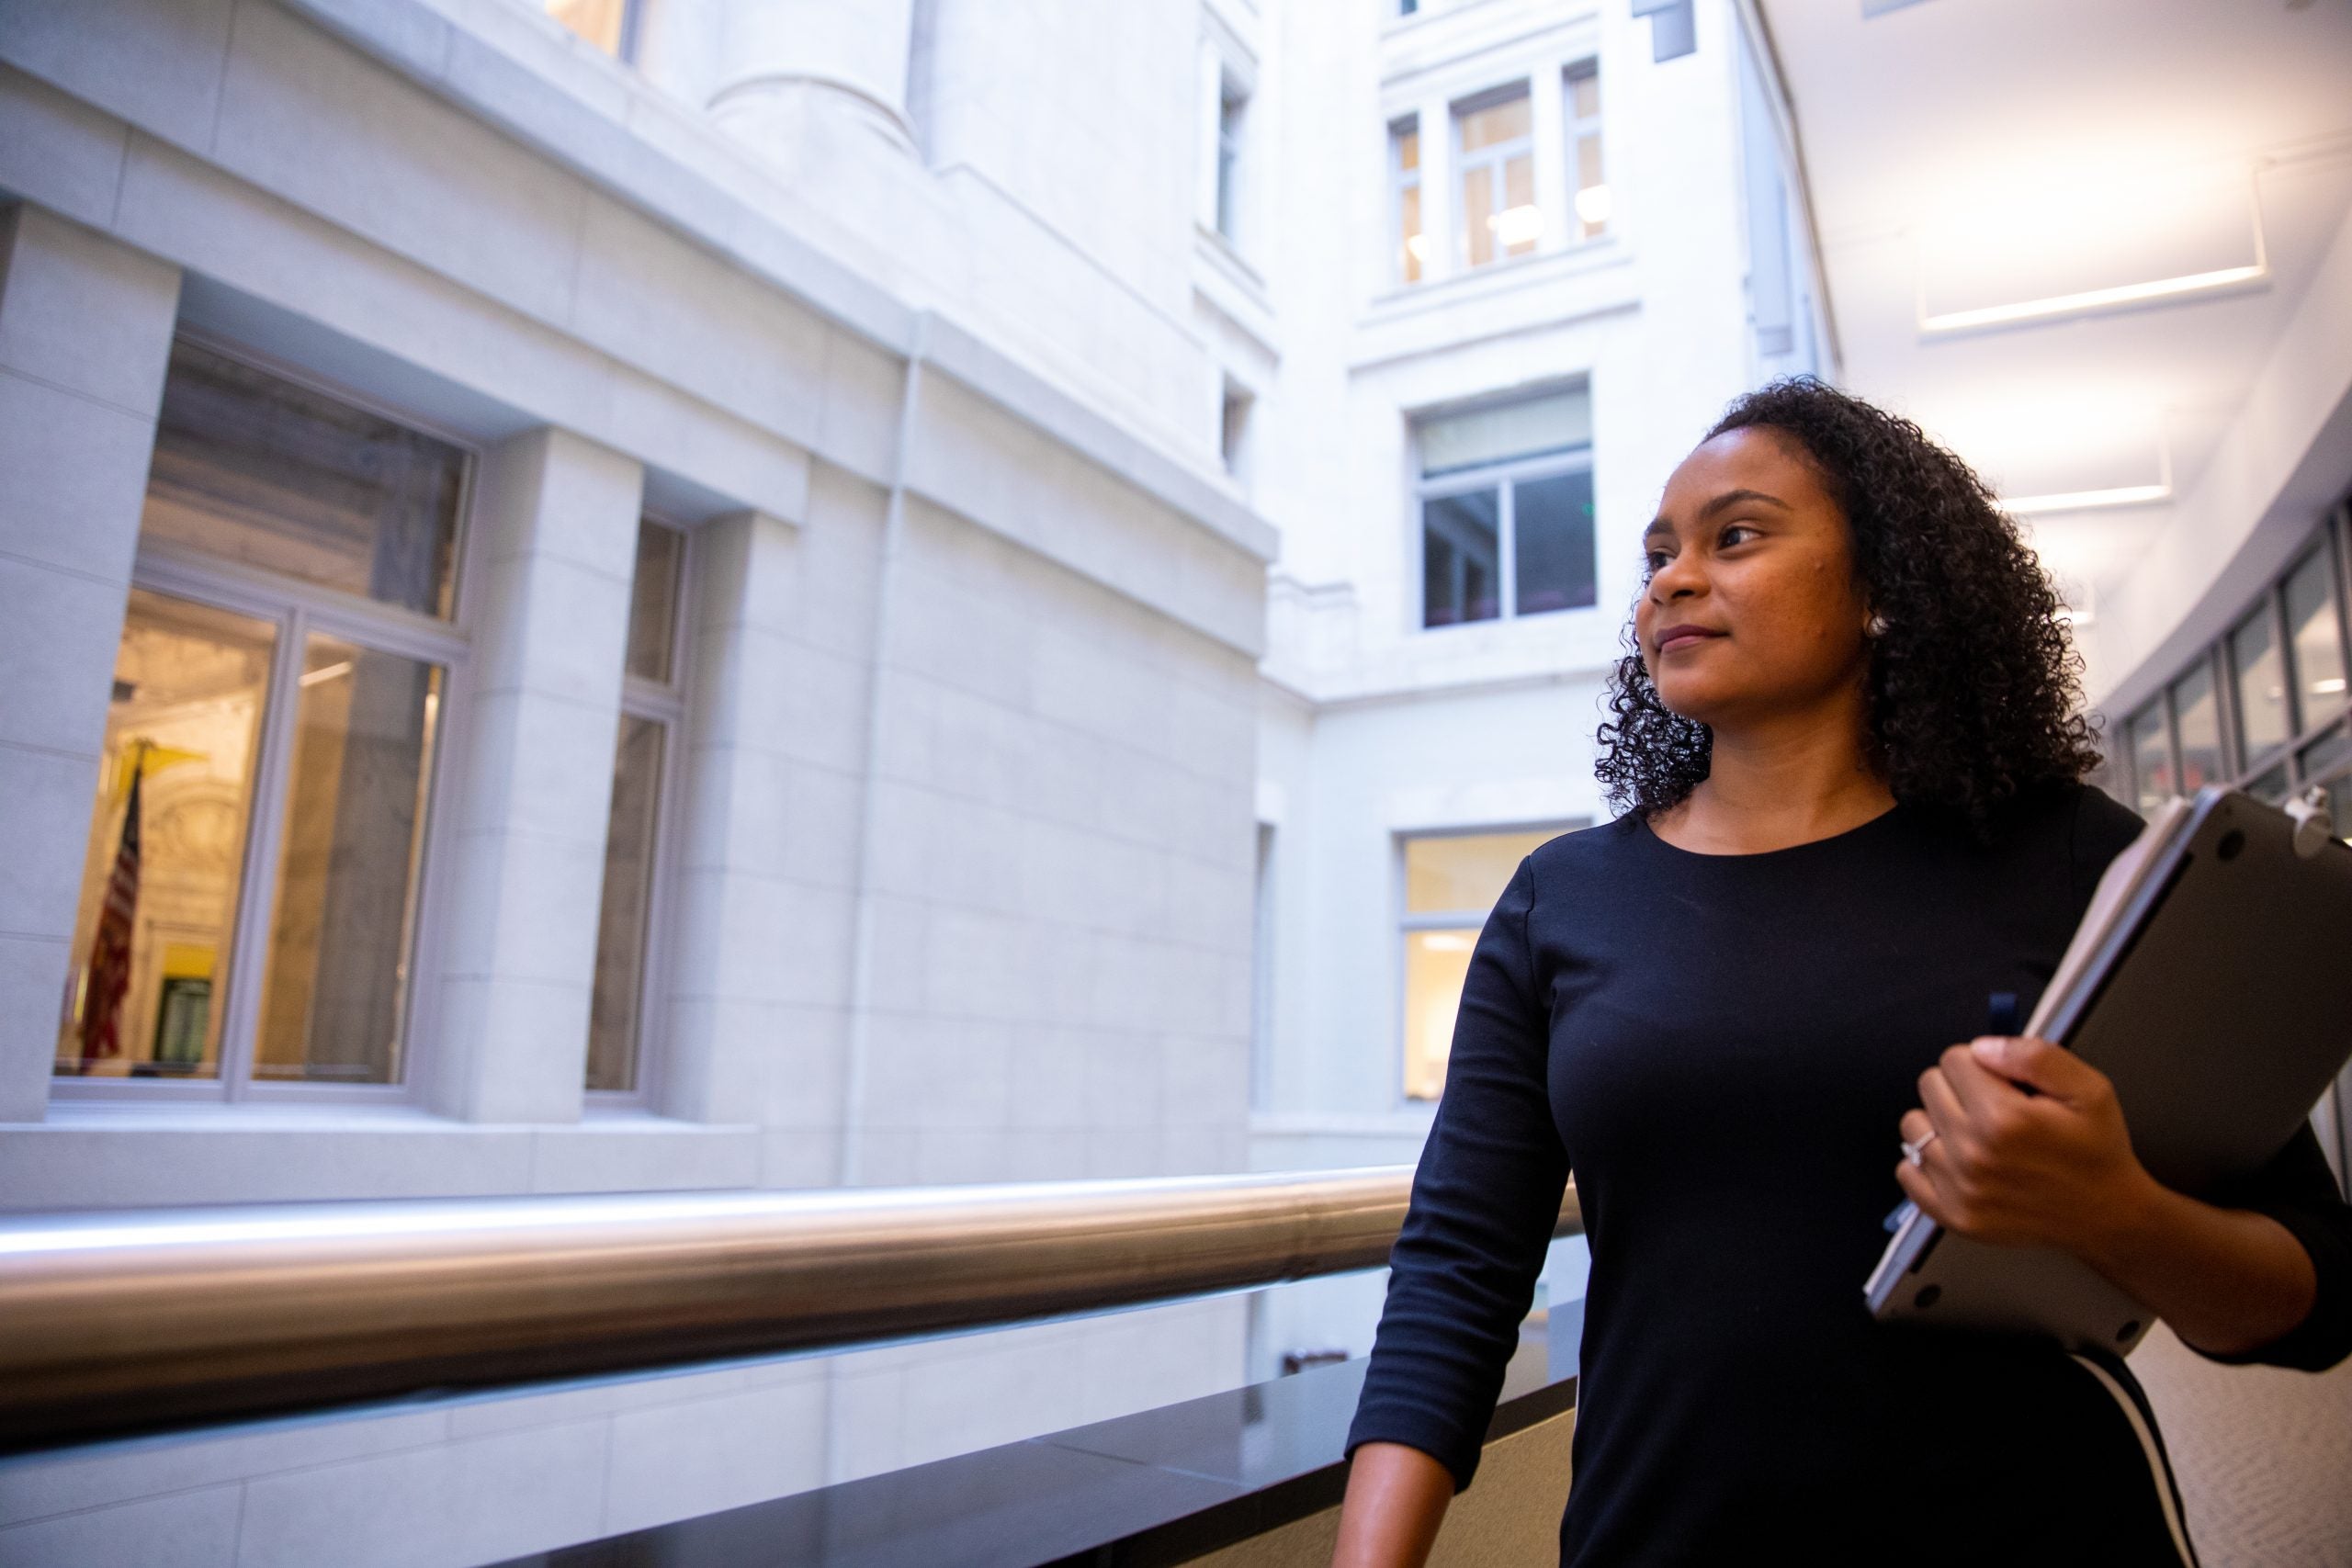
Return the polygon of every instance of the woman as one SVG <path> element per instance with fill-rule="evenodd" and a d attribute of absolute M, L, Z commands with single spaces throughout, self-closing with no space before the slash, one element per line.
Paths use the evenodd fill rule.
<path fill-rule="evenodd" d="M 2080 778 L 2099 761 L 2077 706 L 2074 660 L 2047 580 L 1973 473 L 1908 423 L 1807 379 L 1745 397 L 1673 474 L 1646 539 L 1647 575 L 1614 685 L 1599 771 L 1623 817 L 1548 843 L 1523 862 L 1480 937 L 1464 989 L 1445 1090 L 1419 1171 L 1349 1449 L 1353 1458 L 1335 1562 L 1351 1568 L 1422 1562 L 1452 1493 L 1467 1484 L 1567 1175 L 1575 1171 L 1592 1253 L 1564 1563 L 1723 1563 L 1787 1551 L 1818 1562 L 2179 1563 L 2186 1554 L 2170 1491 L 2112 1386 L 2051 1344 L 1880 1326 L 1860 1298 L 1891 1207 L 1906 1196 L 1961 1235 L 2074 1250 L 2212 1358 L 2322 1369 L 2352 1349 L 2352 1222 L 2308 1127 L 2260 1177 L 2209 1203 L 2159 1187 L 2137 1163 L 2106 1079 L 2047 1043 L 1980 1034 L 1992 995 L 2013 992 L 2030 1012 L 2105 867 L 2141 823 Z"/>

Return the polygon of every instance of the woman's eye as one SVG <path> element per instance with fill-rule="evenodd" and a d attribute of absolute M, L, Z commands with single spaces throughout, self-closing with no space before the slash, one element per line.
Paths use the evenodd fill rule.
<path fill-rule="evenodd" d="M 1663 569 L 1670 558 L 1661 552 L 1653 551 L 1647 553 L 1645 558 L 1645 567 L 1646 572 L 1653 575 Z"/>
<path fill-rule="evenodd" d="M 1758 536 L 1758 530 L 1746 525 L 1732 524 L 1724 530 L 1719 539 L 1721 545 L 1727 547 L 1743 543 L 1747 536 Z"/>

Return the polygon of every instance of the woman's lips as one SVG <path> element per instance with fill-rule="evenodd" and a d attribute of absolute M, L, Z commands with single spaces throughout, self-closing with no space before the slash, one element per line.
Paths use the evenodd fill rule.
<path fill-rule="evenodd" d="M 1661 636 L 1658 644 L 1658 651 L 1662 654 L 1682 647 L 1691 646 L 1724 636 L 1724 633 L 1700 628 L 1684 626 L 1670 628 Z"/>

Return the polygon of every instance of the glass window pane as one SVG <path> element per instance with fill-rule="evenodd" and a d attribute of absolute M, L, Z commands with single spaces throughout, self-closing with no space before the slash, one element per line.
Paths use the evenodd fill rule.
<path fill-rule="evenodd" d="M 1495 256 L 1495 233 L 1493 220 L 1495 214 L 1494 168 L 1481 164 L 1466 170 L 1464 179 L 1464 222 L 1468 265 L 1475 267 L 1490 262 Z"/>
<path fill-rule="evenodd" d="M 1456 931 L 1415 931 L 1405 934 L 1405 1094 L 1414 1100 L 1436 1100 L 1442 1092 L 1454 1024 L 1477 931 L 1467 929 Z"/>
<path fill-rule="evenodd" d="M 1481 920 L 1506 886 L 1522 860 L 1555 834 L 1547 829 L 1508 833 L 1430 836 L 1408 839 L 1405 845 L 1408 913 L 1472 912 Z"/>
<path fill-rule="evenodd" d="M 1573 451 L 1591 442 L 1590 398 L 1587 389 L 1579 389 L 1483 406 L 1464 412 L 1421 420 L 1416 426 L 1422 474 L 1429 479 L 1488 464 Z"/>
<path fill-rule="evenodd" d="M 1498 491 L 1487 490 L 1423 502 L 1424 626 L 1435 626 L 1496 618 L 1499 615 Z"/>
<path fill-rule="evenodd" d="M 2274 639 L 2269 607 L 2267 601 L 2232 632 L 2229 646 L 2240 720 L 2244 759 L 2253 761 L 2289 738 L 2291 729 L 2284 664 Z"/>
<path fill-rule="evenodd" d="M 1532 252 L 1542 233 L 1542 213 L 1534 201 L 1532 156 L 1524 154 L 1509 159 L 1504 166 L 1505 193 L 1503 209 L 1494 218 L 1497 238 L 1508 254 L 1517 255 Z"/>
<path fill-rule="evenodd" d="M 163 540 L 445 618 L 450 612 L 463 455 L 458 449 L 183 341 L 175 345 L 162 405 L 141 530 L 143 538 Z"/>
<path fill-rule="evenodd" d="M 1422 231 L 1419 187 L 1416 185 L 1406 188 L 1400 193 L 1401 274 L 1406 282 L 1418 282 L 1421 277 L 1427 243 Z"/>
<path fill-rule="evenodd" d="M 637 1088 L 639 1041 L 648 919 L 650 908 L 665 727 L 656 721 L 624 713 L 620 720 L 604 876 L 585 1086 L 590 1090 L 628 1091 Z"/>
<path fill-rule="evenodd" d="M 1497 145 L 1528 136 L 1530 132 L 1530 98 L 1523 90 L 1507 98 L 1479 107 L 1457 111 L 1461 146 L 1466 152 Z"/>
<path fill-rule="evenodd" d="M 633 579 L 627 660 L 628 673 L 639 679 L 666 683 L 672 677 L 672 657 L 675 637 L 679 580 L 685 539 L 680 531 L 649 521 L 641 522 Z"/>
<path fill-rule="evenodd" d="M 1592 605 L 1596 601 L 1592 474 L 1589 470 L 1517 483 L 1513 502 L 1513 549 L 1516 575 L 1514 613 L 1527 615 Z"/>
<path fill-rule="evenodd" d="M 2352 762 L 2352 732 L 2345 723 L 2340 722 L 2301 749 L 2297 759 L 2301 775 L 2307 781 L 2313 781 L 2325 777 L 2346 763 Z"/>
<path fill-rule="evenodd" d="M 1579 138 L 1576 150 L 1577 185 L 1574 205 L 1581 238 L 1589 238 L 1605 231 L 1611 209 L 1611 195 L 1603 175 L 1600 138 L 1597 134 Z"/>
<path fill-rule="evenodd" d="M 2172 696 L 2179 734 L 2182 770 L 2179 794 L 2191 795 L 2205 784 L 2224 782 L 2226 778 L 2222 754 L 2220 723 L 2211 671 L 2202 660 L 2172 685 Z"/>
<path fill-rule="evenodd" d="M 1392 129 L 1398 170 L 1408 172 L 1419 170 L 1418 123 L 1414 120 L 1398 121 Z"/>
<path fill-rule="evenodd" d="M 216 1077 L 220 1071 L 220 1003 L 241 879 L 254 769 L 275 636 L 269 624 L 135 589 L 130 592 L 116 667 L 74 942 L 65 1022 L 56 1051 L 55 1071 L 75 1076 Z M 137 823 L 130 824 L 133 778 L 137 784 Z"/>
<path fill-rule="evenodd" d="M 2151 702 L 2130 719 L 2127 728 L 2135 778 L 2137 809 L 2145 816 L 2176 792 L 2169 741 L 2161 702 Z"/>
<path fill-rule="evenodd" d="M 305 654 L 254 1069 L 257 1078 L 354 1083 L 397 1082 L 424 799 L 443 676 L 437 666 L 314 634 Z"/>
<path fill-rule="evenodd" d="M 603 52 L 617 58 L 621 51 L 626 0 L 546 0 L 546 11 L 569 29 Z"/>
<path fill-rule="evenodd" d="M 2256 799 L 2274 806 L 2283 804 L 2291 792 L 2287 767 L 2281 762 L 2245 786 L 2246 793 Z"/>
<path fill-rule="evenodd" d="M 1599 82 L 1597 70 L 1586 70 L 1572 74 L 1569 79 L 1571 93 L 1571 112 L 1577 119 L 1590 119 L 1600 113 Z"/>
<path fill-rule="evenodd" d="M 2285 591 L 2287 617 L 2291 645 L 2301 724 L 2307 728 L 2346 706 L 2346 667 L 2342 645 L 2328 553 L 2324 547 L 2305 558 L 2288 578 Z"/>

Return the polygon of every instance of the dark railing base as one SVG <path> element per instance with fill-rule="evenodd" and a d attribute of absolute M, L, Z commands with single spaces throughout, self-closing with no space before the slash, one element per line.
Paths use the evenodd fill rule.
<path fill-rule="evenodd" d="M 503 1568 L 868 1568 L 954 1563 L 959 1568 L 1151 1568 L 1180 1563 L 1326 1562 L 1347 1471 L 1341 1454 L 1366 1364 L 1358 1359 L 1067 1431 L 514 1561 Z M 1548 1375 L 1549 1355 L 1538 1337 L 1515 1359 L 1487 1438 L 1489 1472 L 1454 1506 L 1436 1564 L 1460 1547 L 1485 1561 L 1521 1561 L 1524 1554 L 1483 1555 L 1499 1542 L 1552 1541 L 1566 1493 L 1577 1379 Z"/>

